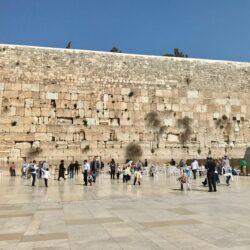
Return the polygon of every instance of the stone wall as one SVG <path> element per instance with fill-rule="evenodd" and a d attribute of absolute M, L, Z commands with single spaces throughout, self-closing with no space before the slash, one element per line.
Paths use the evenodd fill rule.
<path fill-rule="evenodd" d="M 216 158 L 227 153 L 230 157 L 239 158 L 244 157 L 245 149 L 249 146 L 250 132 L 250 63 L 246 63 L 133 55 L 88 51 L 45 48 L 20 46 L 0 45 L 0 99 L 1 107 L 0 130 L 0 159 L 4 162 L 11 160 L 21 160 L 22 156 L 31 159 L 46 159 L 51 162 L 57 162 L 61 159 L 70 160 L 82 160 L 98 154 L 105 162 L 113 158 L 123 163 L 126 145 L 132 141 L 138 142 L 143 150 L 142 159 L 147 158 L 157 162 L 165 162 L 172 157 L 176 159 L 185 158 L 205 158 L 210 154 Z M 159 121 L 157 126 L 151 127 L 146 126 L 145 116 L 153 111 Z"/>

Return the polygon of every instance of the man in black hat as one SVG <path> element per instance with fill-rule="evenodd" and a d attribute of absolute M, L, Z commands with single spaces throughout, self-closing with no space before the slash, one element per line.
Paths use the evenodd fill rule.
<path fill-rule="evenodd" d="M 207 192 L 213 192 L 214 190 L 214 192 L 218 191 L 216 189 L 215 172 L 216 163 L 215 162 L 212 158 L 213 157 L 209 157 L 207 160 L 205 167 L 206 167 L 207 171 L 207 179 L 209 187 L 209 191 Z"/>

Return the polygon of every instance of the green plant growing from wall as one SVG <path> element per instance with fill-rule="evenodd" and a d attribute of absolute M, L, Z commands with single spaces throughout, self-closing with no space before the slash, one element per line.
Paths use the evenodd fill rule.
<path fill-rule="evenodd" d="M 41 147 L 34 147 L 30 148 L 30 150 L 28 152 L 28 154 L 30 157 L 39 155 L 42 151 L 43 151 Z"/>
<path fill-rule="evenodd" d="M 161 119 L 158 113 L 154 111 L 150 111 L 152 112 L 147 113 L 144 119 L 145 123 L 146 123 L 146 127 L 151 129 L 155 131 L 160 129 L 161 125 Z"/>
<path fill-rule="evenodd" d="M 128 144 L 125 149 L 125 158 L 131 160 L 136 161 L 140 159 L 143 153 L 143 151 L 141 147 L 138 143 L 134 142 L 132 142 Z"/>
<path fill-rule="evenodd" d="M 192 121 L 193 121 L 192 119 L 188 117 L 184 117 L 183 119 L 179 119 L 178 122 L 178 127 L 182 128 L 183 130 L 180 134 L 179 139 L 180 137 L 180 141 L 183 145 L 183 147 L 190 138 L 193 131 L 191 127 Z"/>
<path fill-rule="evenodd" d="M 154 140 L 156 140 L 157 144 L 158 145 L 159 145 L 160 137 L 161 136 L 166 132 L 168 126 L 162 125 L 162 119 L 159 114 L 158 112 L 152 111 L 148 113 L 147 113 L 144 119 L 145 123 L 145 126 L 149 129 L 151 129 L 154 133 Z"/>
<path fill-rule="evenodd" d="M 212 153 L 210 148 L 209 147 L 208 155 L 212 155 L 210 154 Z"/>
<path fill-rule="evenodd" d="M 88 121 L 85 119 L 83 119 L 83 125 L 87 127 L 88 125 Z"/>
<path fill-rule="evenodd" d="M 88 145 L 86 145 L 82 150 L 83 153 L 85 153 L 89 151 L 90 150 L 90 146 Z"/>
<path fill-rule="evenodd" d="M 16 126 L 17 124 L 17 122 L 16 121 L 12 121 L 11 124 L 11 126 Z"/>
<path fill-rule="evenodd" d="M 5 97 L 4 96 L 2 102 L 3 112 L 7 112 L 8 111 L 10 106 L 9 99 Z"/>
<path fill-rule="evenodd" d="M 216 124 L 216 128 L 218 128 L 223 131 L 224 134 L 226 135 L 230 135 L 230 134 L 232 130 L 232 123 L 231 123 L 229 118 L 224 114 L 225 115 L 221 115 L 223 116 L 217 120 L 216 121 L 215 126 Z M 232 121 L 236 121 L 236 117 L 233 117 Z"/>
<path fill-rule="evenodd" d="M 134 95 L 133 91 L 129 91 L 131 92 L 127 95 L 130 97 L 132 97 Z"/>

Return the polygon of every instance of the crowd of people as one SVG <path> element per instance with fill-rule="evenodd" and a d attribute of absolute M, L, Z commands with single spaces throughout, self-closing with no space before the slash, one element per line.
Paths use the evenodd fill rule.
<path fill-rule="evenodd" d="M 204 167 L 203 165 L 199 166 L 199 164 L 197 160 L 196 159 L 192 160 L 190 166 L 188 167 L 183 159 L 181 161 L 178 167 L 179 167 L 182 173 L 182 175 L 178 178 L 178 182 L 179 180 L 181 184 L 181 190 L 183 190 L 183 184 L 186 183 L 190 183 L 191 173 L 191 171 L 194 181 L 197 177 L 197 173 L 200 173 L 201 176 L 203 172 L 204 173 L 203 169 L 205 169 L 206 175 L 204 180 L 202 183 L 205 187 L 207 184 L 209 188 L 208 192 L 217 192 L 217 187 L 220 183 L 220 177 L 219 179 L 220 174 L 225 176 L 226 184 L 228 186 L 230 185 L 230 181 L 232 177 L 232 176 L 236 176 L 240 174 L 240 170 L 237 171 L 235 168 L 230 166 L 230 162 L 228 157 L 226 155 L 221 159 L 216 159 L 216 160 L 211 157 L 208 157 L 206 161 Z M 247 160 L 243 159 L 241 165 L 241 166 L 243 170 L 241 171 L 243 175 L 246 175 Z M 175 165 L 175 161 L 170 162 L 170 163 Z"/>
<path fill-rule="evenodd" d="M 229 158 L 225 156 L 221 159 L 216 160 L 208 157 L 204 165 L 202 163 L 200 166 L 198 160 L 194 159 L 188 166 L 185 160 L 181 160 L 178 165 L 175 160 L 171 159 L 169 165 L 179 170 L 180 175 L 177 179 L 181 185 L 181 190 L 183 190 L 183 185 L 185 184 L 189 185 L 191 178 L 196 181 L 197 177 L 206 174 L 205 178 L 202 183 L 205 187 L 207 184 L 209 188 L 209 192 L 217 191 L 216 185 L 220 184 L 220 175 L 224 175 L 226 179 L 226 183 L 229 187 L 231 178 L 231 176 L 240 174 L 234 168 L 230 166 Z M 152 164 L 149 168 L 147 159 L 143 162 L 141 161 L 135 162 L 131 160 L 126 160 L 122 167 L 112 159 L 107 165 L 108 171 L 111 179 L 118 179 L 119 181 L 121 174 L 123 183 L 127 183 L 133 176 L 133 185 L 141 185 L 142 181 L 142 177 L 146 170 L 150 177 L 154 177 L 157 171 L 156 167 Z M 90 185 L 92 186 L 95 182 L 100 173 L 103 173 L 104 163 L 98 160 L 96 156 L 91 162 L 84 160 L 82 165 L 77 161 L 71 161 L 69 165 L 65 166 L 64 160 L 61 160 L 58 168 L 56 168 L 58 173 L 57 180 L 60 181 L 61 179 L 66 180 L 65 173 L 67 173 L 68 178 L 72 179 L 81 172 L 83 176 L 83 181 L 85 186 Z M 48 181 L 51 176 L 48 165 L 46 161 L 39 161 L 38 164 L 35 160 L 28 163 L 24 160 L 21 169 L 21 177 L 32 178 L 32 186 L 36 185 L 36 179 L 44 178 L 45 187 L 48 187 Z M 16 176 L 16 166 L 13 161 L 10 165 L 10 176 Z M 246 175 L 247 161 L 243 158 L 241 166 L 243 175 Z"/>

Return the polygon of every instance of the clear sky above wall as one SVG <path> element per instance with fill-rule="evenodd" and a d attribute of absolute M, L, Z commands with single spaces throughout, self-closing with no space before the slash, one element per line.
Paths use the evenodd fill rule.
<path fill-rule="evenodd" d="M 108 51 L 115 46 L 125 53 L 159 55 L 172 52 L 173 48 L 178 48 L 191 57 L 202 58 L 241 61 L 250 61 L 250 0 L 244 0 L 40 0 L 0 0 L 0 43 L 55 47 L 63 48 L 72 40 L 72 48 L 80 49 Z"/>

